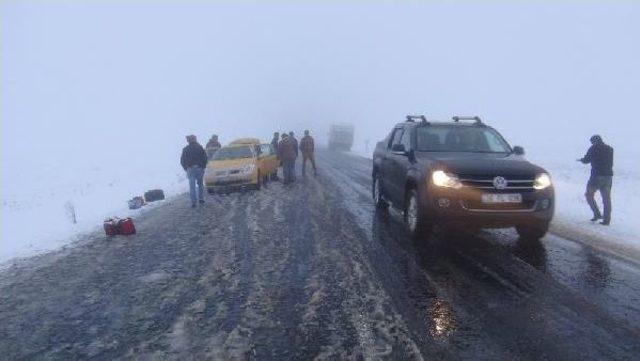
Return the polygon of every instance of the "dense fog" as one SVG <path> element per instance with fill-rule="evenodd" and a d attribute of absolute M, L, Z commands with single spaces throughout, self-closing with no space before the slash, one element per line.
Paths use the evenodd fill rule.
<path fill-rule="evenodd" d="M 551 146 L 562 152 L 572 150 L 561 143 L 577 143 L 581 152 L 587 136 L 598 131 L 619 147 L 640 128 L 634 117 L 640 81 L 637 62 L 640 57 L 640 3 L 560 4 L 455 3 L 389 4 L 367 2 L 315 4 L 192 2 L 50 2 L 4 1 L 2 7 L 2 106 L 3 180 L 13 183 L 16 170 L 27 172 L 52 157 L 103 162 L 126 155 L 140 159 L 148 156 L 175 157 L 187 132 L 203 137 L 217 131 L 226 140 L 247 134 L 268 138 L 272 130 L 310 128 L 323 136 L 329 122 L 355 123 L 359 141 L 379 139 L 391 125 L 408 113 L 422 113 L 443 119 L 453 114 L 480 114 L 505 132 L 512 142 L 522 143 L 532 152 Z M 638 146 L 625 148 L 638 153 Z"/>

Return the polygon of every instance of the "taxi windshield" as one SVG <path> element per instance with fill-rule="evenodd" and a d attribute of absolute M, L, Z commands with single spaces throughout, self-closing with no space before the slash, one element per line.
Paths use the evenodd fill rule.
<path fill-rule="evenodd" d="M 213 155 L 212 160 L 227 160 L 232 159 L 251 158 L 254 156 L 253 152 L 250 146 L 239 146 L 237 147 L 224 147 L 220 149 Z"/>

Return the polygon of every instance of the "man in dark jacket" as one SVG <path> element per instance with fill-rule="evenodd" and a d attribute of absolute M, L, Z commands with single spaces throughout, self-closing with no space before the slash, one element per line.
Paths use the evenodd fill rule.
<path fill-rule="evenodd" d="M 301 139 L 299 147 L 300 151 L 302 154 L 302 174 L 305 175 L 306 173 L 306 165 L 308 159 L 313 167 L 314 175 L 317 173 L 314 156 L 314 142 L 313 138 L 309 135 L 309 130 L 304 130 L 304 137 Z"/>
<path fill-rule="evenodd" d="M 204 190 L 203 177 L 207 162 L 207 155 L 203 147 L 198 143 L 195 135 L 190 135 L 186 137 L 188 144 L 187 146 L 183 148 L 181 159 L 181 165 L 186 172 L 189 181 L 191 204 L 192 202 L 192 207 L 196 207 L 196 201 L 198 200 L 202 205 L 204 202 Z M 196 184 L 198 187 L 198 193 L 196 198 Z"/>
<path fill-rule="evenodd" d="M 206 147 L 207 149 L 211 149 L 212 148 L 217 150 L 217 149 L 221 148 L 221 145 L 218 139 L 218 135 L 214 134 L 213 134 L 209 141 L 207 142 Z"/>
<path fill-rule="evenodd" d="M 284 184 L 288 184 L 293 182 L 295 178 L 294 173 L 294 168 L 296 157 L 296 153 L 297 149 L 295 145 L 290 136 L 284 133 L 281 140 L 278 145 L 278 154 L 279 158 L 282 162 L 284 180 Z"/>
<path fill-rule="evenodd" d="M 213 134 L 209 141 L 207 143 L 205 147 L 208 158 L 211 159 L 215 152 L 221 148 L 221 144 L 218 140 L 218 135 L 214 134 Z"/>
<path fill-rule="evenodd" d="M 297 178 L 296 177 L 295 172 L 295 159 L 296 161 L 299 155 L 299 147 L 298 140 L 296 139 L 293 131 L 290 131 L 289 134 L 289 139 L 292 141 L 294 149 L 295 149 L 295 157 L 293 165 L 293 179 Z"/>
<path fill-rule="evenodd" d="M 591 164 L 591 174 L 587 186 L 585 195 L 588 203 L 594 215 L 591 221 L 596 221 L 602 219 L 601 225 L 609 225 L 611 220 L 611 194 L 613 171 L 613 156 L 614 152 L 613 148 L 603 142 L 602 138 L 598 135 L 594 135 L 590 139 L 592 145 L 588 150 L 585 156 L 578 160 L 585 164 Z M 600 192 L 603 202 L 604 214 L 601 214 L 594 197 L 596 191 Z"/>

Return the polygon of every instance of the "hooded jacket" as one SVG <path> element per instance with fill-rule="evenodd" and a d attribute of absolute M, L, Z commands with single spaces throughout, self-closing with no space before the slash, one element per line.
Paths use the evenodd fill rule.
<path fill-rule="evenodd" d="M 613 156 L 614 152 L 612 147 L 603 142 L 599 142 L 592 145 L 588 150 L 586 154 L 581 160 L 584 164 L 591 164 L 591 176 L 613 176 Z"/>

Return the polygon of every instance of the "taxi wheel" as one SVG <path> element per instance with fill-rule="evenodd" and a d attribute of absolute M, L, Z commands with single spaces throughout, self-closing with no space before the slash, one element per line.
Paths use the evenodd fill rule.
<path fill-rule="evenodd" d="M 262 182 L 262 178 L 260 174 L 261 173 L 258 173 L 257 178 L 256 188 L 257 190 L 261 189 Z"/>

